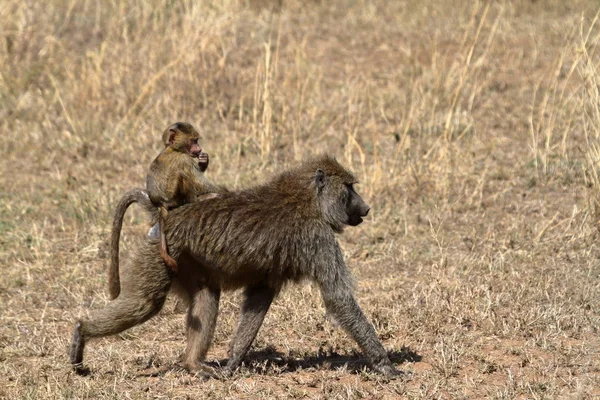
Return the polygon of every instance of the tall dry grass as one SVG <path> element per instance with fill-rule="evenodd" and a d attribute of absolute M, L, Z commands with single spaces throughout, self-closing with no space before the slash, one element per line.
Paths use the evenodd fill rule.
<path fill-rule="evenodd" d="M 600 386 L 598 347 L 600 254 L 597 246 L 600 190 L 597 3 L 589 1 L 560 2 L 358 1 L 129 1 L 55 0 L 48 2 L 5 0 L 0 6 L 0 259 L 5 267 L 0 282 L 0 398 L 190 398 L 595 398 Z M 411 381 L 384 382 L 367 370 L 352 340 L 326 321 L 318 293 L 309 285 L 288 288 L 274 304 L 244 367 L 232 380 L 204 382 L 175 367 L 185 345 L 182 318 L 170 302 L 158 317 L 115 338 L 94 341 L 87 350 L 92 376 L 76 377 L 65 362 L 71 324 L 77 316 L 106 304 L 107 241 L 113 206 L 124 191 L 143 184 L 147 166 L 160 150 L 160 133 L 178 119 L 193 123 L 203 133 L 203 145 L 212 157 L 208 177 L 233 188 L 248 186 L 316 153 L 329 152 L 358 174 L 360 191 L 374 210 L 368 221 L 340 237 L 346 259 L 357 278 L 357 296 L 398 367 L 414 373 Z M 224 295 L 211 361 L 224 359 L 238 304 L 237 295 Z M 126 254 L 147 229 L 147 217 L 133 206 L 128 214 L 122 248 Z"/>

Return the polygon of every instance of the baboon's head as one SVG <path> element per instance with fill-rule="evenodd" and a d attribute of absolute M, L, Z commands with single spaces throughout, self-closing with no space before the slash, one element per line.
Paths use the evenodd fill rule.
<path fill-rule="evenodd" d="M 202 149 L 199 144 L 200 136 L 196 130 L 191 124 L 183 122 L 177 122 L 166 129 L 162 137 L 165 147 L 172 147 L 176 150 L 189 154 L 192 158 L 197 158 L 202 151 Z"/>
<path fill-rule="evenodd" d="M 370 210 L 369 206 L 354 189 L 354 185 L 358 183 L 354 175 L 341 166 L 335 159 L 325 157 L 319 161 L 314 173 L 314 181 L 317 192 L 317 196 L 323 212 L 325 219 L 336 232 L 342 232 L 344 225 L 356 226 L 361 223 Z"/>

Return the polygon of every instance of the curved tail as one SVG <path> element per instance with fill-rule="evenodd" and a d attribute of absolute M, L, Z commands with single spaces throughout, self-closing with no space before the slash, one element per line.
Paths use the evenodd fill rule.
<path fill-rule="evenodd" d="M 152 203 L 146 191 L 138 188 L 139 189 L 133 189 L 125 193 L 117 205 L 113 219 L 110 246 L 110 263 L 108 273 L 109 294 L 112 301 L 120 295 L 119 257 L 119 245 L 120 237 L 124 216 L 127 209 L 131 204 L 136 202 L 154 216 L 156 212 L 156 208 Z"/>

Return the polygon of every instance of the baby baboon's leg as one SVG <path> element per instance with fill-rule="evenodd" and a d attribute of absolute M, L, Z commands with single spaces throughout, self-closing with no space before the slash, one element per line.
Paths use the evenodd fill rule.
<path fill-rule="evenodd" d="M 164 229 L 167 212 L 165 208 L 161 206 L 161 210 L 159 218 L 160 242 L 160 252 L 161 256 L 165 263 L 171 270 L 175 272 L 178 270 L 178 266 L 176 260 L 169 255 L 168 251 L 168 247 L 166 239 L 166 235 Z"/>
<path fill-rule="evenodd" d="M 246 288 L 244 302 L 242 306 L 241 313 L 236 332 L 229 349 L 229 359 L 227 364 L 225 374 L 230 373 L 239 366 L 254 340 L 268 310 L 276 293 L 275 289 L 265 287 Z"/>
<path fill-rule="evenodd" d="M 192 302 L 188 309 L 187 320 L 187 339 L 188 341 L 184 358 L 184 366 L 190 370 L 194 370 L 198 368 L 198 363 L 204 360 L 211 344 L 217 319 L 220 295 L 220 289 L 204 288 L 195 293 L 192 299 Z"/>

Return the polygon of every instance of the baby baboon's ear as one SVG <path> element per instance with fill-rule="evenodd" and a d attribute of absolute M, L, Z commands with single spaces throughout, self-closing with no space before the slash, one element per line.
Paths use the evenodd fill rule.
<path fill-rule="evenodd" d="M 321 191 L 325 185 L 325 175 L 322 169 L 317 169 L 316 171 L 315 178 L 315 182 L 317 187 L 319 191 Z"/>
<path fill-rule="evenodd" d="M 169 128 L 169 132 L 168 141 L 170 145 L 174 145 L 173 144 L 177 135 L 177 131 L 173 128 Z"/>

